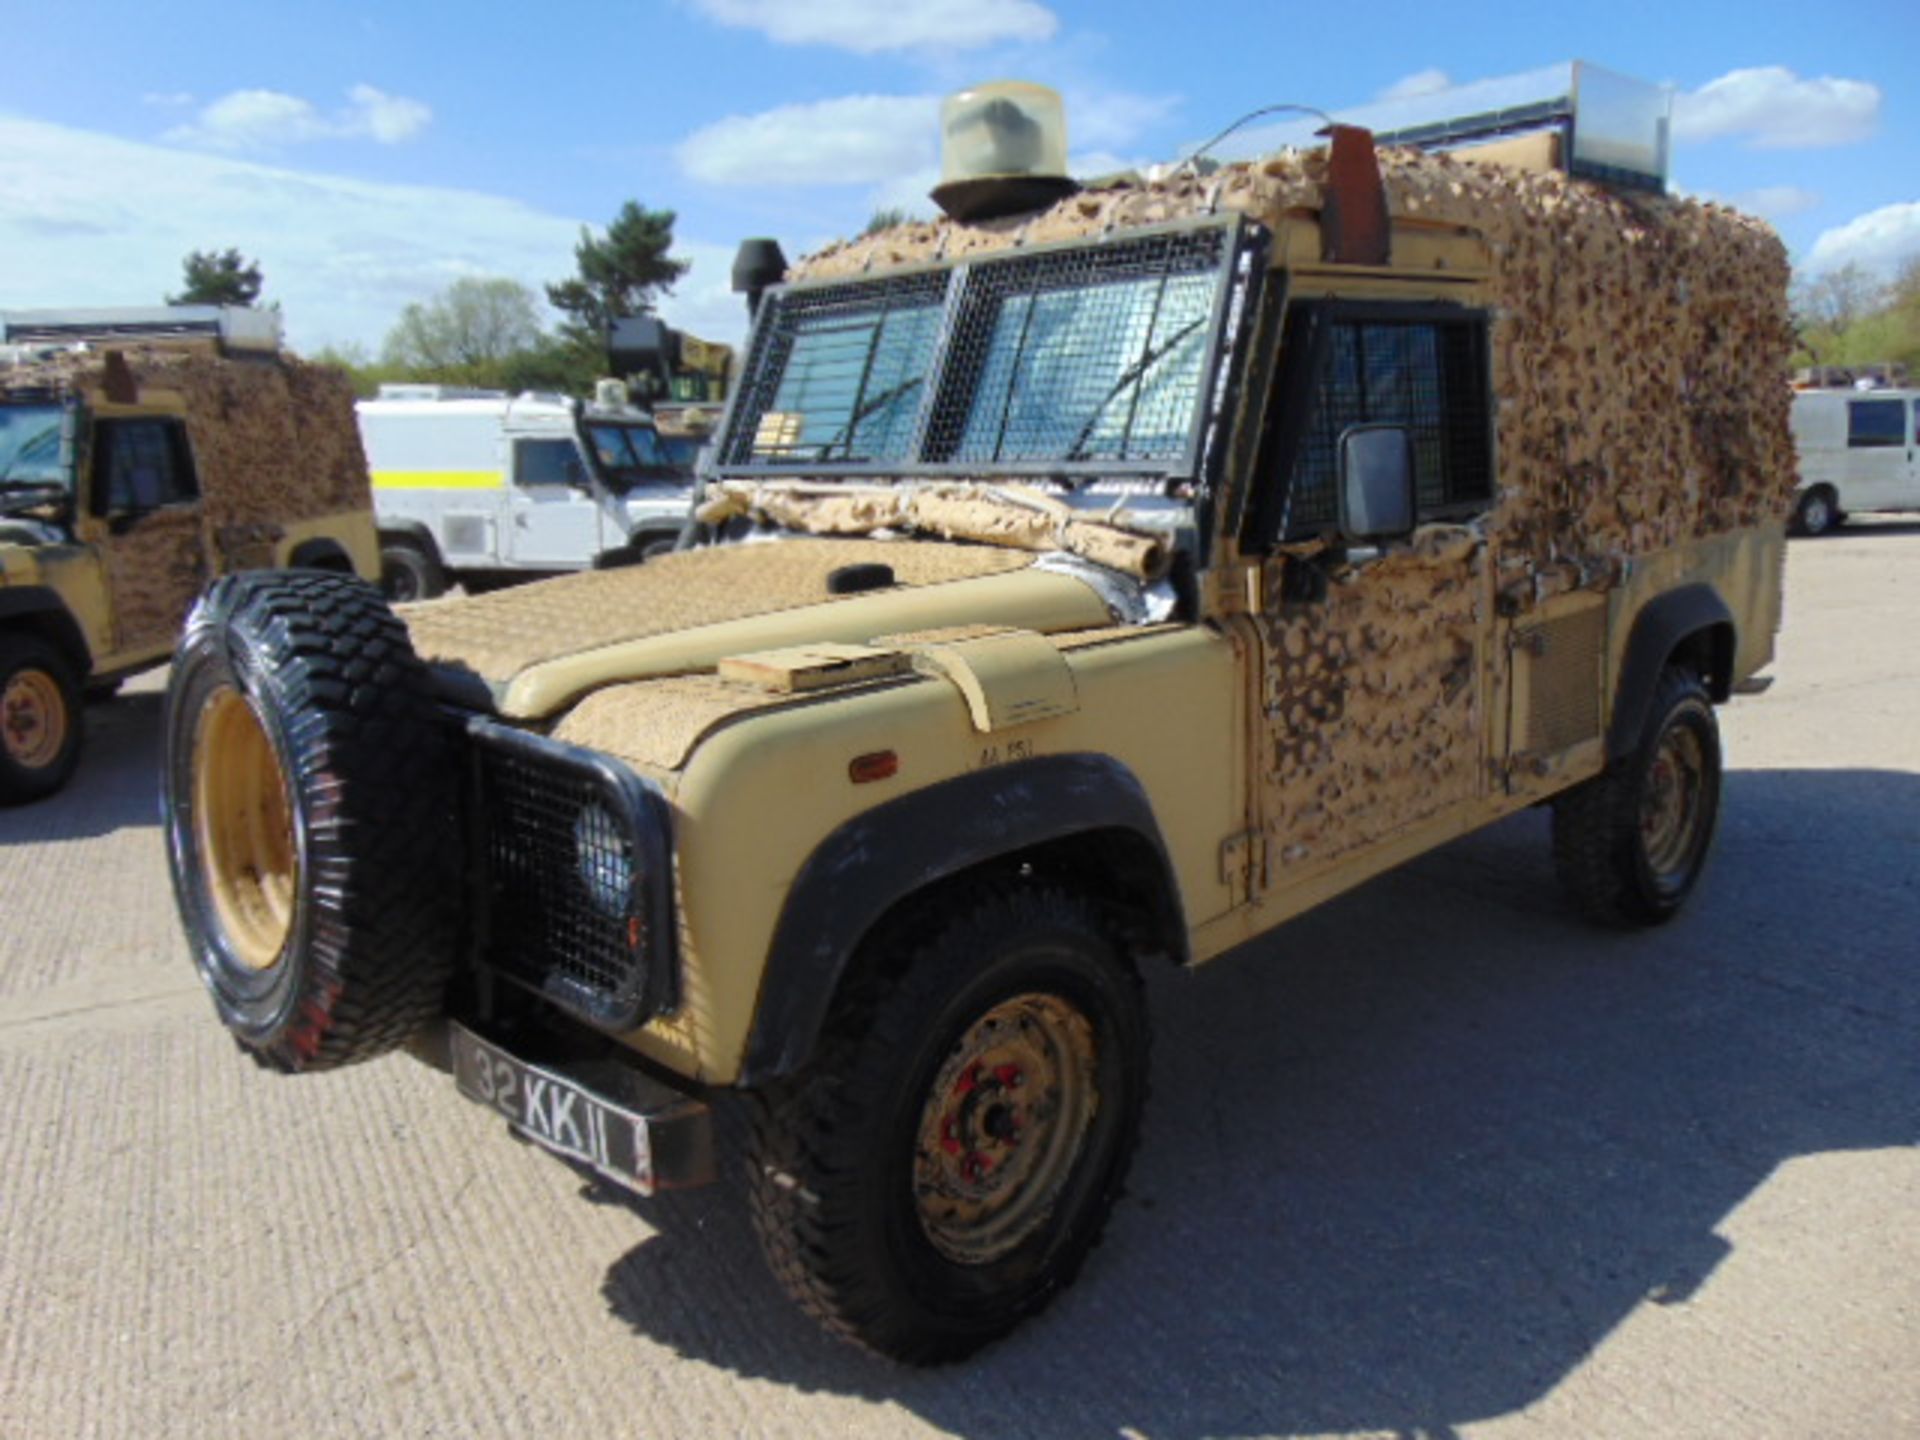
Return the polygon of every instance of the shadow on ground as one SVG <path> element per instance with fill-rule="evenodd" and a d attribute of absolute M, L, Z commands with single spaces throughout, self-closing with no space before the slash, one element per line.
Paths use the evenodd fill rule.
<path fill-rule="evenodd" d="M 44 843 L 103 835 L 131 826 L 156 826 L 159 822 L 159 772 L 164 694 L 156 689 L 144 689 L 85 706 L 85 743 L 78 770 L 66 788 L 49 798 L 25 805 L 0 808 L 0 845 Z"/>
<path fill-rule="evenodd" d="M 661 1234 L 624 1255 L 605 1276 L 605 1301 L 635 1331 L 740 1374 L 902 1406 L 947 1431 L 984 1440 L 1129 1431 L 1167 1437 L 1358 1429 L 1435 1437 L 1542 1398 L 1639 1305 L 1684 1303 L 1729 1253 L 1715 1228 L 1784 1161 L 1810 1153 L 1920 1142 L 1920 988 L 1911 947 L 1920 922 L 1920 776 L 1891 772 L 1732 772 L 1717 859 L 1692 909 L 1663 931 L 1603 934 L 1568 916 L 1553 890 L 1543 814 L 1524 814 L 1364 887 L 1214 967 L 1156 979 L 1156 1087 L 1130 1193 L 1080 1283 L 1039 1320 L 963 1368 L 919 1374 L 888 1368 L 816 1333 L 767 1277 L 733 1186 L 644 1205 Z"/>

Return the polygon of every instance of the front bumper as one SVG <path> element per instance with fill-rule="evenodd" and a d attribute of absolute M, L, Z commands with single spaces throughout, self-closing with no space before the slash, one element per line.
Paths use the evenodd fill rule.
<path fill-rule="evenodd" d="M 705 1102 L 614 1058 L 533 1063 L 467 1026 L 449 1020 L 415 1045 L 416 1053 L 450 1072 L 461 1095 L 499 1114 L 516 1133 L 558 1155 L 586 1165 L 613 1182 L 642 1195 L 705 1184 L 715 1177 L 712 1113 Z"/>

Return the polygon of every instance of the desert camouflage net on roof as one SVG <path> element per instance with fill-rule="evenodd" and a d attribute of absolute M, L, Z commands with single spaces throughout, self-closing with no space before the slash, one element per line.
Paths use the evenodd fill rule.
<path fill-rule="evenodd" d="M 353 410 L 354 396 L 348 376 L 336 368 L 311 364 L 288 355 L 224 357 L 206 349 L 173 349 L 128 345 L 67 354 L 0 371 L 0 388 L 54 385 L 99 397 L 105 390 L 106 353 L 115 347 L 123 354 L 141 395 L 165 390 L 182 396 L 205 505 L 206 523 L 229 553 L 247 544 L 250 530 L 268 531 L 285 523 L 373 508 L 368 477 Z"/>
<path fill-rule="evenodd" d="M 916 587 L 1022 569 L 1032 564 L 1033 556 L 981 545 L 925 544 L 862 540 L 812 539 L 698 549 L 657 557 L 642 566 L 585 573 L 487 595 L 431 602 L 402 609 L 415 645 L 425 659 L 461 663 L 490 680 L 501 681 L 542 662 L 617 643 L 839 599 L 827 593 L 827 576 L 844 566 L 876 562 L 891 566 L 897 586 Z"/>

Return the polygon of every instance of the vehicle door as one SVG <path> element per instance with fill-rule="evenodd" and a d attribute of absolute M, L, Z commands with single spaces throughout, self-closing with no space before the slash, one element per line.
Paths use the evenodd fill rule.
<path fill-rule="evenodd" d="M 1839 491 L 1842 510 L 1898 509 L 1920 503 L 1913 493 L 1914 434 L 1911 401 L 1906 397 L 1863 393 L 1848 397 L 1846 451 L 1841 463 L 1844 479 Z"/>
<path fill-rule="evenodd" d="M 1494 503 L 1487 314 L 1461 306 L 1295 299 L 1289 307 L 1249 509 L 1248 547 L 1272 556 L 1259 595 L 1261 735 L 1254 771 L 1264 831 L 1264 887 L 1292 883 L 1447 820 L 1486 794 L 1493 734 L 1493 566 L 1484 535 L 1466 524 Z M 1412 446 L 1419 527 L 1411 539 L 1366 548 L 1340 540 L 1340 455 L 1344 436 L 1356 426 L 1404 426 Z"/>
<path fill-rule="evenodd" d="M 96 418 L 91 429 L 91 473 L 83 535 L 103 561 L 112 613 L 111 630 L 116 653 L 146 651 L 172 644 L 209 574 L 199 481 L 184 419 L 165 416 Z"/>
<path fill-rule="evenodd" d="M 601 514 L 590 472 L 577 442 L 570 434 L 559 433 L 549 436 L 517 436 L 510 439 L 509 473 L 512 478 L 511 512 L 506 558 L 514 566 L 529 568 L 580 568 L 588 565 L 601 549 Z"/>

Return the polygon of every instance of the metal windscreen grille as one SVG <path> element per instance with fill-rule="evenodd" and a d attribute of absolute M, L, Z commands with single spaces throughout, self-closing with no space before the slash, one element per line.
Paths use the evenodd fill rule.
<path fill-rule="evenodd" d="M 737 464 L 796 462 L 875 463 L 911 461 L 940 326 L 950 274 L 935 272 L 864 284 L 836 286 L 772 297 L 764 303 L 776 308 L 760 330 L 765 354 L 754 355 L 753 386 L 742 398 L 754 428 L 734 438 L 727 462 Z"/>
<path fill-rule="evenodd" d="M 1055 473 L 1077 465 L 1107 476 L 1130 469 L 1163 476 L 1195 465 L 1202 414 L 1221 340 L 1219 321 L 1249 280 L 1235 264 L 1251 233 L 1233 216 L 1118 239 L 1058 245 L 963 261 L 912 273 L 797 287 L 766 296 L 719 456 L 719 472 L 816 473 L 844 469 L 895 475 L 932 470 L 971 475 L 997 468 Z"/>
<path fill-rule="evenodd" d="M 946 349 L 950 388 L 966 402 L 941 406 L 933 416 L 923 453 L 929 462 L 975 465 L 1029 461 L 1173 461 L 1185 456 L 1195 422 L 1226 236 L 1220 228 L 1163 234 L 1116 245 L 1059 250 L 978 268 Z"/>
<path fill-rule="evenodd" d="M 1295 457 L 1289 494 L 1289 533 L 1318 530 L 1337 523 L 1338 447 L 1345 430 L 1364 423 L 1406 426 L 1412 440 L 1419 511 L 1422 519 L 1451 507 L 1491 498 L 1492 462 L 1486 396 L 1484 333 L 1478 322 L 1337 322 L 1327 327 L 1324 364 Z"/>
<path fill-rule="evenodd" d="M 606 804 L 591 774 L 485 745 L 480 750 L 490 922 L 486 962 L 543 989 L 558 977 L 563 991 L 584 991 L 595 1009 L 615 1013 L 636 1009 L 645 990 L 647 941 L 634 897 L 635 843 L 615 809 Z"/>

